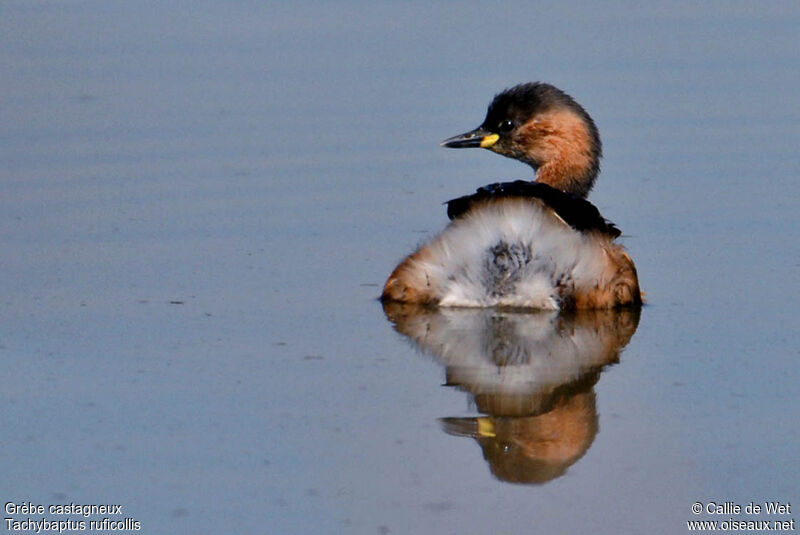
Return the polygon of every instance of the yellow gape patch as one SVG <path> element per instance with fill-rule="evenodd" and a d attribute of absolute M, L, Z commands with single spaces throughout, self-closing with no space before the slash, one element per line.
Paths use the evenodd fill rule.
<path fill-rule="evenodd" d="M 491 134 L 482 138 L 480 145 L 481 148 L 488 148 L 495 144 L 499 139 L 500 136 L 497 134 Z"/>
<path fill-rule="evenodd" d="M 494 425 L 492 421 L 487 418 L 477 418 L 478 431 L 478 435 L 482 437 L 495 437 Z"/>

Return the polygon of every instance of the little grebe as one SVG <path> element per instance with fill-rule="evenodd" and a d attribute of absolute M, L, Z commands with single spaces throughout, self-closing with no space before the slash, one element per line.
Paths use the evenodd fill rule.
<path fill-rule="evenodd" d="M 535 172 L 535 182 L 519 181 L 493 184 L 478 189 L 476 193 L 449 201 L 447 210 L 451 223 L 438 235 L 405 259 L 396 267 L 385 284 L 381 299 L 426 305 L 481 307 L 499 306 L 550 309 L 580 308 L 585 309 L 637 305 L 642 302 L 635 266 L 623 247 L 615 242 L 621 231 L 603 218 L 595 206 L 585 199 L 598 175 L 601 144 L 597 128 L 588 113 L 566 93 L 549 84 L 528 82 L 506 90 L 496 96 L 490 105 L 484 122 L 476 129 L 443 141 L 442 146 L 453 148 L 481 147 L 531 165 Z"/>

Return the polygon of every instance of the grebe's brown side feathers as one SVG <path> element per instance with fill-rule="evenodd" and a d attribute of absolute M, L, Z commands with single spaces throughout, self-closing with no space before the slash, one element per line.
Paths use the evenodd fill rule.
<path fill-rule="evenodd" d="M 573 306 L 577 309 L 606 309 L 629 306 L 639 306 L 643 303 L 642 293 L 640 289 L 637 272 L 633 261 L 622 246 L 609 241 L 604 246 L 609 262 L 606 268 L 606 277 L 602 284 L 599 283 L 593 287 L 581 289 L 575 292 Z"/>
<path fill-rule="evenodd" d="M 404 259 L 394 270 L 390 275 L 385 284 L 381 297 L 382 301 L 392 301 L 418 305 L 427 305 L 435 302 L 435 294 L 429 277 L 421 266 L 421 262 L 427 260 L 430 255 L 429 249 L 423 247 Z"/>

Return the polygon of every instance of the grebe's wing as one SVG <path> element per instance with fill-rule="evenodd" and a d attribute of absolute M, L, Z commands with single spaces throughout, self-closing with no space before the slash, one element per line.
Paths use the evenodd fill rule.
<path fill-rule="evenodd" d="M 598 209 L 590 202 L 584 198 L 563 192 L 543 183 L 518 180 L 511 182 L 496 183 L 481 187 L 473 194 L 447 201 L 447 214 L 451 220 L 459 218 L 477 204 L 487 200 L 508 197 L 526 197 L 539 199 L 550 208 L 569 225 L 579 231 L 597 231 L 615 238 L 622 233 L 613 223 L 603 218 Z"/>

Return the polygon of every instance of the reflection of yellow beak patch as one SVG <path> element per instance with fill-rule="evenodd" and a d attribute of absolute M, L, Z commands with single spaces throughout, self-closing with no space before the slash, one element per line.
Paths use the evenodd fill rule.
<path fill-rule="evenodd" d="M 494 437 L 496 436 L 493 422 L 487 418 L 477 418 L 478 434 L 481 437 Z"/>
<path fill-rule="evenodd" d="M 488 148 L 494 145 L 499 139 L 499 135 L 495 134 L 491 134 L 483 137 L 480 143 L 480 148 Z"/>

